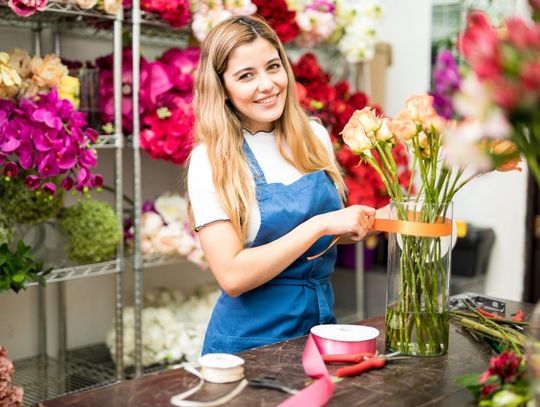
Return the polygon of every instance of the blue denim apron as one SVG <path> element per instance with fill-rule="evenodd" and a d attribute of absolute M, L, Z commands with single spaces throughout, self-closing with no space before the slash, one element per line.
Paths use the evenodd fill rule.
<path fill-rule="evenodd" d="M 223 292 L 217 302 L 207 329 L 202 354 L 214 352 L 236 353 L 244 350 L 285 340 L 307 334 L 311 327 L 320 324 L 336 323 L 336 319 L 333 311 L 334 295 L 330 280 L 330 276 L 333 270 L 337 250 L 335 246 L 321 257 L 311 261 L 306 261 L 306 257 L 323 251 L 332 240 L 332 236 L 323 236 L 287 268 L 272 280 L 252 290 L 234 298 Z M 256 185 L 256 196 L 261 216 L 261 225 L 251 247 L 267 244 L 279 238 L 310 218 L 316 215 L 336 210 L 342 207 L 338 192 L 334 184 L 323 170 L 307 174 L 291 184 L 274 183 L 268 184 L 262 171 L 248 144 L 244 140 L 244 152 L 252 171 Z"/>

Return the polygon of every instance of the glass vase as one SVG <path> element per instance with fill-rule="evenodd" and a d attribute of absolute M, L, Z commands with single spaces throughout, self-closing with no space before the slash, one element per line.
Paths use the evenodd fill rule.
<path fill-rule="evenodd" d="M 444 354 L 448 351 L 449 324 L 448 303 L 451 265 L 452 231 L 452 203 L 428 203 L 415 199 L 404 201 L 390 201 L 390 219 L 397 221 L 393 223 L 401 233 L 389 233 L 388 251 L 387 292 L 385 326 L 386 332 L 386 348 L 391 352 L 398 351 L 405 355 L 431 356 Z"/>

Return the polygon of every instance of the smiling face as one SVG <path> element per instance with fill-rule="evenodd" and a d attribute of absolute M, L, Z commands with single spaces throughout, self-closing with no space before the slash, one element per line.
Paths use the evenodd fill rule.
<path fill-rule="evenodd" d="M 268 41 L 258 36 L 255 41 L 240 46 L 231 52 L 223 78 L 226 95 L 235 108 L 239 118 L 247 129 L 253 133 L 260 131 L 271 131 L 274 127 L 274 123 L 283 113 L 286 97 L 288 78 L 276 48 Z"/>

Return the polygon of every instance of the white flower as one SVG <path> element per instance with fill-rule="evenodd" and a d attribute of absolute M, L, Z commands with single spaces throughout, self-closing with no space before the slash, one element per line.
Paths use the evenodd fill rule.
<path fill-rule="evenodd" d="M 191 28 L 196 38 L 201 42 L 203 41 L 210 30 L 211 29 L 220 22 L 226 19 L 232 15 L 231 11 L 220 9 L 215 10 L 210 10 L 205 14 L 198 12 L 194 13 Z"/>
<path fill-rule="evenodd" d="M 146 212 L 142 214 L 140 222 L 141 222 L 141 236 L 150 238 L 156 234 L 163 225 L 163 221 L 160 215 L 154 212 L 150 211 L 151 212 Z"/>
<path fill-rule="evenodd" d="M 257 10 L 257 6 L 250 1 L 252 0 L 224 0 L 224 7 L 228 10 L 237 15 L 243 14 L 244 15 L 251 15 L 255 14 Z"/>
<path fill-rule="evenodd" d="M 186 221 L 187 217 L 187 204 L 184 198 L 180 196 L 181 195 L 176 193 L 172 194 L 170 193 L 166 193 L 161 195 L 155 200 L 154 205 L 157 211 L 161 216 L 166 223 L 176 222 L 182 222 Z"/>

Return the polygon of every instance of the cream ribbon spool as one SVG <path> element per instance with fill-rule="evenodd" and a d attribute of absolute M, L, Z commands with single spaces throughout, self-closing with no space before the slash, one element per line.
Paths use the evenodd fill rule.
<path fill-rule="evenodd" d="M 191 389 L 183 393 L 171 397 L 171 403 L 176 406 L 181 407 L 205 407 L 218 406 L 227 403 L 235 397 L 245 388 L 248 383 L 244 376 L 243 359 L 234 355 L 222 353 L 205 354 L 198 360 L 201 367 L 200 371 L 189 365 L 183 367 L 185 370 L 199 378 L 199 383 Z M 185 399 L 194 394 L 201 389 L 205 381 L 212 383 L 230 383 L 240 381 L 238 385 L 229 393 L 217 399 L 210 401 L 193 401 Z"/>

